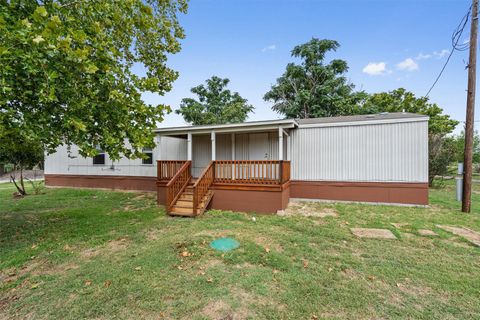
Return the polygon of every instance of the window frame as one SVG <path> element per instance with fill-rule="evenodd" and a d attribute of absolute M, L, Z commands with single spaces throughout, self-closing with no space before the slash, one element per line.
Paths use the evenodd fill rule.
<path fill-rule="evenodd" d="M 153 148 L 143 148 L 142 151 L 143 154 L 148 156 L 148 158 L 146 159 L 141 158 L 142 162 L 142 165 L 153 165 Z M 146 161 L 149 161 L 149 163 L 146 163 Z"/>
<path fill-rule="evenodd" d="M 104 150 L 103 150 L 99 147 L 96 148 L 96 149 L 98 152 L 98 154 L 92 157 L 92 164 L 95 166 L 105 166 L 106 164 L 106 154 Z M 103 163 L 96 163 L 97 160 L 103 158 Z"/>

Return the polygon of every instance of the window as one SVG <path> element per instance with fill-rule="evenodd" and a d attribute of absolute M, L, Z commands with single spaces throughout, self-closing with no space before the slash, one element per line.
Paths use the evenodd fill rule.
<path fill-rule="evenodd" d="M 93 157 L 93 164 L 96 165 L 105 165 L 105 152 L 101 149 L 98 146 L 97 148 L 98 153 L 97 155 Z"/>
<path fill-rule="evenodd" d="M 142 159 L 142 164 L 146 165 L 150 165 L 153 164 L 153 152 L 151 148 L 143 148 L 143 153 L 147 158 Z"/>

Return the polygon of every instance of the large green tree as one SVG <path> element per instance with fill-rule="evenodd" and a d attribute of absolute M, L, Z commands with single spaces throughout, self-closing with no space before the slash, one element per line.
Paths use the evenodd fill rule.
<path fill-rule="evenodd" d="M 354 102 L 356 97 L 352 96 L 353 85 L 348 82 L 344 74 L 349 70 L 345 60 L 335 59 L 327 63 L 325 59 L 326 54 L 339 48 L 339 42 L 332 40 L 321 40 L 314 38 L 308 42 L 295 47 L 292 51 L 292 56 L 300 59 L 300 64 L 289 63 L 284 73 L 264 96 L 264 100 L 273 102 L 273 110 L 290 118 L 303 118 L 326 117 L 341 115 L 346 106 Z"/>
<path fill-rule="evenodd" d="M 80 0 L 0 0 L 0 113 L 4 115 L 1 126 L 35 133 L 40 143 L 48 151 L 52 151 L 61 144 L 77 144 L 83 156 L 95 155 L 97 145 L 115 159 L 122 156 L 133 157 L 141 156 L 141 148 L 153 145 L 153 130 L 169 108 L 165 105 L 148 105 L 141 98 L 142 92 L 150 91 L 161 95 L 170 90 L 172 82 L 178 77 L 177 73 L 166 65 L 167 55 L 180 51 L 179 39 L 185 37 L 177 18 L 179 12 L 186 13 L 187 5 L 186 0 L 104 0 L 100 1 Z M 134 66 L 144 70 L 136 74 L 131 70 Z M 125 139 L 129 140 L 131 148 L 127 148 L 124 143 Z"/>
<path fill-rule="evenodd" d="M 430 117 L 429 124 L 429 133 L 445 135 L 451 133 L 458 124 L 458 121 L 451 119 L 449 115 L 443 113 L 443 109 L 435 103 L 431 103 L 427 97 L 416 97 L 414 93 L 410 92 L 403 88 L 401 88 L 388 92 L 377 93 L 369 95 L 363 95 L 360 101 L 349 105 L 349 108 L 345 110 L 345 114 L 368 114 L 386 112 L 406 112 L 426 115 Z"/>
<path fill-rule="evenodd" d="M 195 125 L 238 123 L 245 121 L 249 113 L 253 111 L 254 107 L 248 103 L 246 99 L 242 98 L 238 92 L 232 92 L 226 88 L 231 80 L 213 76 L 206 80 L 206 85 L 200 85 L 191 89 L 191 92 L 198 96 L 198 100 L 193 98 L 183 98 L 180 107 L 176 112 L 181 115 L 188 122 Z"/>

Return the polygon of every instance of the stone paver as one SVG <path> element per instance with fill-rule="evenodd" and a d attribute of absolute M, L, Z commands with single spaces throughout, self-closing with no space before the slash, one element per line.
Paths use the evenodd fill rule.
<path fill-rule="evenodd" d="M 431 230 L 425 229 L 419 229 L 418 232 L 421 236 L 437 236 L 438 234 Z"/>
<path fill-rule="evenodd" d="M 389 230 L 387 229 L 365 228 L 350 228 L 351 232 L 356 236 L 362 238 L 383 239 L 397 239 L 393 233 Z"/>
<path fill-rule="evenodd" d="M 447 226 L 441 225 L 437 225 L 437 227 L 448 232 L 450 232 L 456 235 L 460 236 L 464 238 L 473 244 L 480 247 L 480 233 L 474 231 L 467 228 L 461 227 Z"/>

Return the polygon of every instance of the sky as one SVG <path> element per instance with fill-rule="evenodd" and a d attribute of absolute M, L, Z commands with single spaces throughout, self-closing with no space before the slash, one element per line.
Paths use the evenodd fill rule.
<path fill-rule="evenodd" d="M 315 38 L 337 40 L 341 46 L 337 51 L 328 55 L 326 59 L 342 59 L 347 61 L 349 68 L 347 78 L 358 89 L 371 93 L 387 91 L 402 87 L 420 96 L 425 95 L 443 66 L 451 49 L 451 35 L 470 6 L 471 1 L 457 0 L 263 0 L 190 0 L 188 14 L 180 16 L 180 22 L 185 30 L 186 38 L 181 40 L 182 51 L 169 57 L 167 65 L 179 72 L 179 78 L 174 82 L 172 91 L 163 96 L 147 93 L 143 95 L 146 102 L 167 104 L 177 110 L 183 97 L 194 97 L 189 90 L 214 75 L 230 79 L 229 89 L 238 92 L 255 107 L 254 113 L 249 116 L 248 121 L 283 118 L 271 109 L 271 103 L 263 101 L 263 96 L 283 73 L 287 64 L 295 60 L 290 56 L 293 47 Z M 430 94 L 431 101 L 439 104 L 452 118 L 464 121 L 466 100 L 468 51 L 455 51 L 441 78 Z M 185 125 L 183 118 L 173 112 L 166 116 L 160 127 Z M 460 41 L 468 41 L 470 23 Z M 456 130 L 461 130 L 462 124 Z"/>

